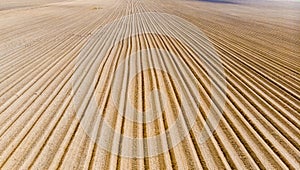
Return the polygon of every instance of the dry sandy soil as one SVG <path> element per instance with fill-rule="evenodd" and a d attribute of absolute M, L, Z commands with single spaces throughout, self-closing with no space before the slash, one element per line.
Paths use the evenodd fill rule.
<path fill-rule="evenodd" d="M 0 0 L 0 169 L 179 169 L 300 169 L 300 2 L 268 2 L 234 3 L 198 1 L 168 0 L 26 0 L 20 1 Z M 157 136 L 171 129 L 179 117 L 183 118 L 175 133 L 157 138 L 155 143 L 143 140 L 139 143 L 128 143 L 125 139 L 145 139 Z M 210 114 L 220 115 L 220 121 L 209 123 L 206 135 L 213 132 L 210 137 L 202 143 L 197 133 L 204 128 Z M 189 24 L 182 24 L 180 19 L 171 19 L 162 14 L 177 16 L 192 24 L 210 39 L 211 44 L 206 42 Z M 112 22 L 125 16 L 129 17 L 111 28 Z M 164 56 L 159 50 L 168 51 L 176 56 Z M 217 78 L 223 79 L 226 86 L 219 85 Z M 143 72 L 133 75 L 137 70 L 151 67 Z M 217 96 L 224 96 L 224 108 Z M 168 70 L 150 69 L 152 67 L 164 68 Z M 208 68 L 217 76 L 210 76 Z M 132 109 L 138 111 L 129 117 Z M 148 53 L 136 53 L 147 49 Z M 195 115 L 192 119 L 189 110 Z M 115 131 L 110 132 L 107 125 Z M 217 54 L 212 56 L 211 49 Z M 203 53 L 195 53 L 198 49 Z M 154 94 L 154 90 L 162 92 Z M 145 122 L 154 116 L 153 120 Z M 177 140 L 176 136 L 183 137 Z M 162 106 L 162 112 L 158 113 Z"/>

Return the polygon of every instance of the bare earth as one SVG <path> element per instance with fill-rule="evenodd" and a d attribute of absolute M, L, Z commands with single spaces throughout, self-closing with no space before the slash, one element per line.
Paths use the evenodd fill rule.
<path fill-rule="evenodd" d="M 300 2 L 267 2 L 235 3 L 175 0 L 27 0 L 0 0 L 0 169 L 170 169 L 300 169 Z M 178 117 L 183 117 L 177 136 L 181 134 L 181 129 L 188 129 L 180 142 L 173 136 L 157 138 L 155 145 L 144 140 L 140 143 L 128 144 L 125 137 L 116 136 L 128 136 L 132 139 L 144 139 L 156 136 L 172 128 Z M 204 142 L 196 134 L 204 128 L 208 116 L 215 113 L 220 113 L 220 120 L 211 137 Z M 222 74 L 217 65 L 217 59 L 206 50 L 213 47 L 222 64 L 226 83 L 226 89 L 220 86 L 205 68 L 210 67 L 218 76 Z M 180 24 L 180 20 L 167 19 L 163 13 L 179 17 L 192 24 L 210 39 L 211 47 L 201 40 L 188 24 Z M 129 78 L 138 68 L 159 67 L 169 69 L 169 73 L 151 68 Z M 152 49 L 150 53 L 137 53 L 137 57 L 127 62 L 128 56 L 144 49 Z M 172 37 L 157 33 L 129 35 L 147 30 L 176 35 Z M 125 16 L 130 16 L 126 22 L 120 22 L 118 26 L 108 27 L 111 23 Z M 135 121 L 130 121 L 128 105 L 142 113 L 132 115 Z M 226 97 L 224 107 L 215 99 L 215 95 Z M 200 56 L 193 52 L 194 45 L 198 45 L 203 51 Z M 158 49 L 162 49 L 176 55 L 156 57 L 162 55 Z M 153 115 L 157 116 L 153 121 L 142 123 Z M 197 116 L 191 120 L 188 114 L 190 110 Z M 211 88 L 211 84 L 217 84 L 217 94 Z M 107 132 L 106 125 L 113 128 L 114 133 Z M 152 95 L 155 90 L 164 92 L 160 95 Z M 165 107 L 161 113 L 155 113 L 160 107 Z M 168 146 L 167 150 L 160 151 L 159 147 Z M 103 34 L 98 34 L 102 28 L 107 28 Z M 216 109 L 210 114 L 211 107 Z M 190 44 L 184 44 L 180 38 Z M 175 84 L 175 79 L 182 83 Z M 103 148 L 104 139 L 107 143 Z M 210 123 L 208 129 L 214 126 Z M 183 104 L 186 97 L 187 103 Z"/>

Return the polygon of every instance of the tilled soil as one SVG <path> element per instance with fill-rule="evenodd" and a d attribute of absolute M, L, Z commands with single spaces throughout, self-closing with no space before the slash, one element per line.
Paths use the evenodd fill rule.
<path fill-rule="evenodd" d="M 50 1 L 5 3 L 0 10 L 0 169 L 174 169 L 300 169 L 300 16 L 300 5 L 296 2 L 280 2 L 255 4 L 229 3 L 218 3 L 195 1 L 165 0 L 126 0 L 85 0 Z M 199 136 L 199 132 L 204 132 L 204 136 Z"/>

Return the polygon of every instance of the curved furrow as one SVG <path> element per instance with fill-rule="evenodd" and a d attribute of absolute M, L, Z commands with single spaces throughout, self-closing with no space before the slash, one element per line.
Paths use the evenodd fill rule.
<path fill-rule="evenodd" d="M 0 14 L 0 110 L 0 169 L 300 169 L 300 150 L 299 63 L 298 19 L 293 16 L 297 14 L 296 8 L 299 4 L 292 2 L 219 3 L 199 1 L 155 0 L 112 0 L 62 1 L 50 4 L 50 0 L 43 0 L 42 4 L 31 8 L 1 9 Z M 286 13 L 273 13 L 279 9 Z"/>

